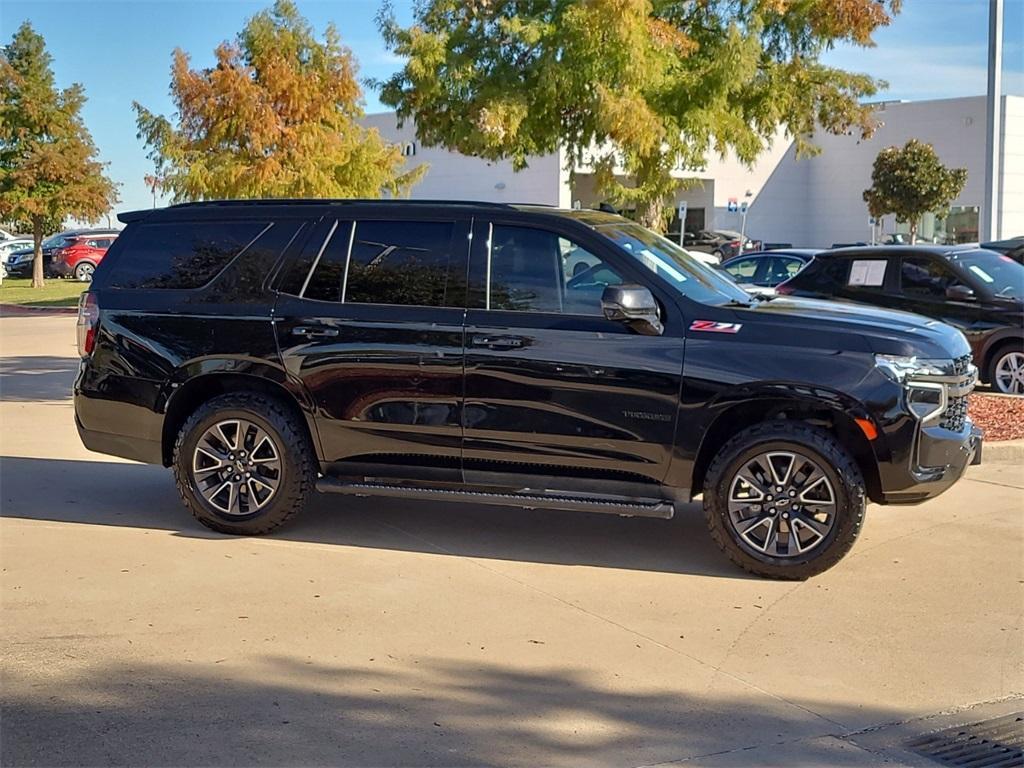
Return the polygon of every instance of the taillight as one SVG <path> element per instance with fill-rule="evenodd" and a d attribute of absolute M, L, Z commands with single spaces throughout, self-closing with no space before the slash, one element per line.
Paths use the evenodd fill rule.
<path fill-rule="evenodd" d="M 94 349 L 99 320 L 99 307 L 95 292 L 85 291 L 80 295 L 77 325 L 77 341 L 79 354 L 83 358 L 89 357 Z"/>
<path fill-rule="evenodd" d="M 796 289 L 786 283 L 783 283 L 775 287 L 775 293 L 778 295 L 792 295 Z"/>
<path fill-rule="evenodd" d="M 730 246 L 735 248 L 739 248 L 741 245 L 741 241 L 737 240 L 734 240 L 729 243 Z"/>

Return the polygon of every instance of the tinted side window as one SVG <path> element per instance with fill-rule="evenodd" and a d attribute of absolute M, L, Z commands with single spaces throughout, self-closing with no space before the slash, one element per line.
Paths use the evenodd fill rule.
<path fill-rule="evenodd" d="M 337 302 L 342 300 L 342 292 L 345 269 L 348 255 L 353 222 L 336 222 L 330 229 L 325 243 L 314 237 L 307 244 L 300 261 L 303 262 L 307 256 L 316 263 L 315 267 L 306 285 L 305 292 L 301 294 L 304 298 L 316 300 Z"/>
<path fill-rule="evenodd" d="M 758 258 L 743 259 L 728 266 L 725 271 L 729 273 L 738 283 L 753 283 L 759 262 Z"/>
<path fill-rule="evenodd" d="M 489 309 L 502 310 L 598 315 L 602 314 L 600 299 L 605 287 L 623 282 L 621 276 L 600 258 L 574 243 L 551 232 L 529 228 L 497 225 L 493 227 L 491 238 Z"/>
<path fill-rule="evenodd" d="M 905 256 L 902 261 L 901 276 L 901 284 L 904 295 L 940 299 L 945 300 L 945 289 L 960 282 L 955 273 L 947 266 L 935 260 L 919 256 Z"/>
<path fill-rule="evenodd" d="M 343 298 L 345 302 L 437 307 L 444 306 L 452 244 L 455 226 L 454 222 L 402 221 L 377 221 L 359 220 L 356 226 Z"/>
<path fill-rule="evenodd" d="M 766 280 L 772 283 L 778 283 L 786 280 L 798 273 L 803 266 L 804 262 L 796 258 L 774 257 L 771 261 L 771 265 Z"/>
<path fill-rule="evenodd" d="M 252 241 L 270 225 L 268 221 L 233 221 L 207 222 L 160 223 L 137 225 L 109 275 L 107 286 L 117 288 L 193 289 L 205 285 Z"/>
<path fill-rule="evenodd" d="M 547 312 L 562 312 L 561 265 L 556 234 L 542 230 L 498 225 L 493 227 L 491 239 L 489 308 L 493 310 L 505 310 Z"/>

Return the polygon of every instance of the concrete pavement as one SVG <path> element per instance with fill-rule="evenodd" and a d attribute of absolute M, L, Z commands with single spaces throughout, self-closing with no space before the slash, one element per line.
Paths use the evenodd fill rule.
<path fill-rule="evenodd" d="M 833 571 L 805 583 L 778 583 L 745 577 L 712 547 L 696 505 L 669 521 L 322 497 L 293 524 L 268 539 L 227 538 L 202 529 L 180 506 L 169 471 L 88 453 L 76 438 L 68 392 L 76 366 L 73 317 L 0 318 L 0 545 L 2 625 L 0 759 L 4 765 L 250 765 L 647 765 L 689 761 L 701 765 L 924 764 L 900 746 L 939 720 L 976 720 L 1024 708 L 1024 529 L 1024 472 L 1015 464 L 982 465 L 942 498 L 915 508 L 870 508 L 864 533 L 850 556 Z"/>

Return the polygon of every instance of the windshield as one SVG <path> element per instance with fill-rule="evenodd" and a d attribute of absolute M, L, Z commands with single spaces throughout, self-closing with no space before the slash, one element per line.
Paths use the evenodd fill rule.
<path fill-rule="evenodd" d="M 41 246 L 43 248 L 51 248 L 62 247 L 68 238 L 64 233 L 53 235 L 43 240 Z"/>
<path fill-rule="evenodd" d="M 670 283 L 683 295 L 698 302 L 710 304 L 722 304 L 732 301 L 748 304 L 752 303 L 751 295 L 738 286 L 727 274 L 702 263 L 671 241 L 635 223 L 624 222 L 597 226 L 596 230 L 613 241 L 645 267 Z"/>
<path fill-rule="evenodd" d="M 965 252 L 948 254 L 947 258 L 970 274 L 995 296 L 1006 298 L 1024 298 L 1024 267 L 1009 257 L 992 251 L 982 250 L 973 250 Z"/>

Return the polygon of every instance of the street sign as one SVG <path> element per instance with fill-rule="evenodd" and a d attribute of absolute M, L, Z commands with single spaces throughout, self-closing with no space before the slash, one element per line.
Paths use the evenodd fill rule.
<path fill-rule="evenodd" d="M 740 212 L 744 214 L 746 214 L 748 209 L 748 205 L 747 201 L 743 201 L 740 205 Z"/>
<path fill-rule="evenodd" d="M 679 201 L 677 207 L 679 222 L 679 244 L 684 245 L 684 238 L 686 218 L 688 203 L 685 201 Z"/>
<path fill-rule="evenodd" d="M 728 212 L 736 212 L 738 209 L 738 203 L 737 198 L 733 197 L 728 198 L 727 207 Z"/>

